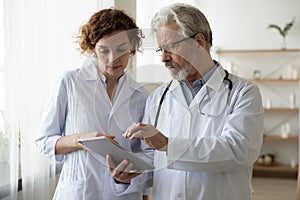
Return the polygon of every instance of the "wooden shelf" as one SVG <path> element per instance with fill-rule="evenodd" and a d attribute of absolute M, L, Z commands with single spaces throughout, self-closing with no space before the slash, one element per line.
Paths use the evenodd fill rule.
<path fill-rule="evenodd" d="M 268 166 L 264 165 L 260 165 L 254 164 L 253 171 L 253 176 L 271 177 L 284 178 L 292 178 L 297 179 L 298 171 L 298 167 L 293 167 L 295 168 L 289 167 L 291 166 L 277 164 Z"/>
<path fill-rule="evenodd" d="M 240 64 L 235 65 L 243 69 L 250 70 L 245 76 L 245 78 L 261 87 L 268 86 L 268 89 L 279 87 L 280 90 L 287 90 L 286 92 L 298 94 L 300 78 L 295 75 L 287 77 L 283 76 L 281 70 L 285 69 L 287 64 L 286 63 L 296 62 L 295 65 L 299 65 L 299 61 L 293 61 L 300 56 L 300 48 L 284 49 L 274 49 L 270 48 L 264 49 L 223 49 L 216 49 L 215 53 L 222 59 L 224 57 L 224 61 L 237 63 L 240 61 L 244 61 L 249 60 L 253 61 L 252 66 L 256 66 L 252 70 L 240 63 Z M 275 162 L 270 165 L 262 165 L 255 163 L 253 167 L 253 176 L 287 178 L 297 179 L 298 173 L 298 166 L 294 167 L 289 166 L 287 162 L 281 159 L 283 155 L 289 159 L 295 159 L 295 162 L 298 163 L 298 156 L 297 158 L 299 137 L 295 132 L 299 131 L 298 127 L 293 134 L 286 138 L 282 138 L 280 133 L 276 133 L 275 129 L 270 130 L 269 134 L 264 135 L 263 142 L 266 146 L 263 152 L 274 152 L 270 149 L 274 146 L 276 154 Z M 265 123 L 271 124 L 274 123 L 278 124 L 279 122 L 271 120 L 274 115 L 278 118 L 284 117 L 281 121 L 285 119 L 287 115 L 297 122 L 299 113 L 298 105 L 294 108 L 289 107 L 289 102 L 287 99 L 286 104 L 272 104 L 278 107 L 264 108 L 265 113 L 265 117 L 271 119 Z M 255 72 L 253 70 L 263 70 L 270 71 L 271 69 L 270 75 L 263 75 L 263 73 Z M 284 143 L 282 146 L 297 146 L 297 152 L 291 149 L 280 149 L 285 147 L 280 146 Z M 288 98 L 288 93 L 278 94 L 278 97 L 284 95 Z M 276 95 L 271 94 L 270 98 L 277 98 Z M 289 156 L 291 150 L 293 154 Z M 259 77 L 259 79 L 255 79 L 254 77 Z M 292 77 L 298 78 L 293 80 Z"/>
<path fill-rule="evenodd" d="M 263 140 L 266 141 L 271 141 L 286 142 L 298 142 L 299 140 L 299 136 L 290 136 L 286 138 L 280 137 L 282 136 L 268 135 L 264 135 Z"/>
<path fill-rule="evenodd" d="M 275 107 L 271 108 L 264 108 L 264 111 L 267 112 L 275 111 L 278 112 L 278 111 L 281 112 L 287 112 L 285 111 L 294 112 L 298 112 L 299 110 L 299 108 L 290 108 L 278 107 Z"/>
<path fill-rule="evenodd" d="M 250 81 L 257 82 L 299 82 L 299 79 L 282 79 L 268 78 L 265 78 L 261 79 L 249 79 Z"/>
<path fill-rule="evenodd" d="M 300 54 L 300 49 L 237 49 L 233 50 L 227 49 L 228 50 L 222 49 L 220 49 L 215 52 L 221 54 L 224 53 L 277 53 L 294 52 L 299 52 Z"/>

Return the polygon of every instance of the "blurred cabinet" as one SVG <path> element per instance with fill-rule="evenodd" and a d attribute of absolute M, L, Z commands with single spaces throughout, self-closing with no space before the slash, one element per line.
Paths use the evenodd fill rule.
<path fill-rule="evenodd" d="M 299 143 L 298 139 L 299 127 L 299 79 L 300 57 L 300 49 L 265 49 L 263 50 L 217 50 L 218 59 L 224 68 L 232 73 L 249 80 L 256 84 L 260 89 L 262 96 L 265 110 L 264 139 L 263 145 L 261 151 L 261 155 L 274 155 L 273 162 L 266 164 L 259 162 L 261 164 L 255 164 L 253 172 L 254 176 L 265 176 L 289 178 L 297 178 L 298 168 L 297 169 L 299 151 L 298 149 Z"/>

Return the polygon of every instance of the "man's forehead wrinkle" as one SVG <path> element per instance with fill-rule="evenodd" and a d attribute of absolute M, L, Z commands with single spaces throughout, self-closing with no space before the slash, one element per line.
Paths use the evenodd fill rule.
<path fill-rule="evenodd" d="M 157 38 L 160 44 L 161 43 L 165 43 L 163 44 L 174 41 L 175 40 L 181 39 L 183 36 L 184 35 L 180 32 L 179 31 L 170 29 L 166 27 L 163 27 L 158 30 L 157 31 Z"/>
<path fill-rule="evenodd" d="M 167 27 L 163 27 L 159 29 L 158 28 L 157 32 L 162 35 L 167 35 L 175 37 L 181 36 L 183 35 L 180 31 L 171 29 Z"/>

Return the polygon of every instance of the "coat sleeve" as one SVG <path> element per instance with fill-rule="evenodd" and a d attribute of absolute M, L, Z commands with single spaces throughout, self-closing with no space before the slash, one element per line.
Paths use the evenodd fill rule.
<path fill-rule="evenodd" d="M 140 175 L 136 177 L 131 180 L 130 184 L 126 184 L 118 183 L 115 182 L 111 176 L 111 178 L 110 182 L 113 190 L 116 195 L 119 196 L 136 192 L 142 192 L 143 195 L 149 195 L 151 192 L 151 188 L 153 184 L 153 171 L 145 171 Z M 150 163 L 153 163 L 154 149 L 150 147 L 142 141 L 140 139 L 139 148 L 135 147 L 135 151 L 134 152 L 140 157 Z M 146 94 L 141 97 L 141 102 L 139 103 L 143 104 L 143 112 L 141 113 L 146 113 L 145 103 L 146 99 L 145 97 L 149 95 L 147 91 Z M 146 119 L 145 121 L 146 115 L 142 114 L 141 117 L 143 123 L 147 121 Z"/>
<path fill-rule="evenodd" d="M 144 194 L 142 195 L 147 195 L 152 192 L 149 192 L 153 184 L 153 171 L 144 171 L 142 174 L 136 177 L 131 180 L 130 184 L 126 184 L 118 183 L 115 182 L 111 176 L 111 185 L 114 192 L 117 196 L 119 196 L 136 192 L 141 192 Z M 144 151 L 138 153 L 143 159 L 149 161 L 147 162 L 152 162 L 153 153 L 153 149 L 147 148 L 146 148 L 142 150 Z"/>
<path fill-rule="evenodd" d="M 142 190 L 143 195 L 149 195 L 150 192 L 151 194 L 151 188 L 153 184 L 153 171 L 144 171 L 142 174 L 136 177 L 131 180 L 130 184 L 126 184 L 118 183 L 115 182 L 111 176 L 111 185 L 114 192 L 117 196 L 119 196 L 136 192 L 141 192 Z M 154 151 L 154 149 L 148 146 L 148 145 L 141 141 L 140 151 L 136 152 L 140 158 L 144 159 L 145 160 L 150 163 L 153 163 Z"/>
<path fill-rule="evenodd" d="M 224 124 L 219 133 L 213 133 L 212 130 L 206 130 L 205 136 L 201 137 L 188 138 L 172 137 L 169 138 L 168 153 L 168 167 L 172 169 L 196 171 L 225 172 L 224 171 L 236 170 L 252 166 L 260 152 L 263 136 L 263 109 L 261 97 L 258 87 L 248 83 L 235 90 L 235 98 L 230 104 L 229 108 L 231 111 L 224 117 L 223 122 L 221 118 L 217 123 L 222 123 Z M 200 127 L 199 130 L 190 130 L 193 131 L 201 131 Z"/>
<path fill-rule="evenodd" d="M 55 145 L 58 139 L 64 134 L 64 130 L 66 118 L 67 108 L 67 96 L 66 85 L 63 76 L 58 80 L 50 98 L 43 116 L 38 130 L 38 134 L 35 140 L 35 143 L 38 149 L 42 154 L 54 159 L 57 161 L 62 162 L 65 156 L 61 155 L 55 155 Z"/>

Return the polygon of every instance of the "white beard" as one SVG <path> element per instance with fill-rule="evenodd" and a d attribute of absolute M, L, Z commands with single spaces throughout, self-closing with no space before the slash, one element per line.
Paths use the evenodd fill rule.
<path fill-rule="evenodd" d="M 185 80 L 189 74 L 188 70 L 185 68 L 181 69 L 180 71 L 176 72 L 171 72 L 171 75 L 174 79 L 179 80 Z"/>

